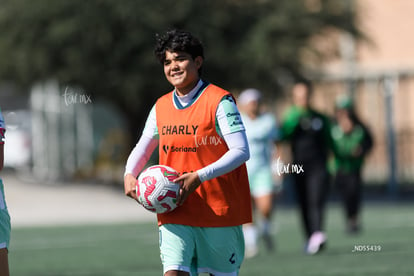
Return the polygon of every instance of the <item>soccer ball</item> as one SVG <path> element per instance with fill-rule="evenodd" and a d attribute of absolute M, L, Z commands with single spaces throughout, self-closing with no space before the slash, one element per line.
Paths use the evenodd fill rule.
<path fill-rule="evenodd" d="M 164 165 L 155 165 L 150 167 L 149 167 L 139 175 L 136 185 L 136 190 L 138 201 L 143 207 L 152 212 L 161 214 L 174 210 L 177 206 L 176 201 L 179 194 L 180 185 L 177 183 L 171 182 L 179 176 L 178 172 L 172 168 Z"/>

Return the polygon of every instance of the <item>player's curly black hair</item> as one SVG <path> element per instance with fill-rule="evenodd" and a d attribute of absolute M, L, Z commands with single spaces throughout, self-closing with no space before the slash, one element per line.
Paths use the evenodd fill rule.
<path fill-rule="evenodd" d="M 172 29 L 161 35 L 156 33 L 156 43 L 154 52 L 157 58 L 162 65 L 164 62 L 166 57 L 165 55 L 166 51 L 176 52 L 179 51 L 185 52 L 191 55 L 193 59 L 199 56 L 204 57 L 204 51 L 203 46 L 200 40 L 192 35 L 191 33 L 183 30 Z M 199 73 L 201 73 L 201 69 L 200 67 Z"/>

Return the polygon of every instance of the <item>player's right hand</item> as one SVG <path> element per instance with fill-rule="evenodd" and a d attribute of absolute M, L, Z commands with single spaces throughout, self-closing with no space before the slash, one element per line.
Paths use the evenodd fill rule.
<path fill-rule="evenodd" d="M 139 200 L 137 199 L 136 190 L 136 185 L 137 179 L 131 174 L 126 174 L 124 178 L 124 189 L 125 195 L 130 197 L 136 200 Z"/>

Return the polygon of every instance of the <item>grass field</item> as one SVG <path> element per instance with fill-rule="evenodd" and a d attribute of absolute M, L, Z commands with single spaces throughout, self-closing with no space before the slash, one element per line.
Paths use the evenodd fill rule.
<path fill-rule="evenodd" d="M 307 256 L 302 253 L 303 239 L 296 210 L 291 208 L 282 208 L 277 211 L 275 217 L 279 230 L 275 236 L 277 247 L 274 253 L 268 253 L 262 248 L 260 255 L 243 263 L 240 275 L 244 276 L 279 275 L 320 275 L 382 275 L 393 276 L 414 275 L 414 205 L 367 204 L 363 211 L 364 231 L 359 236 L 349 236 L 345 234 L 342 213 L 338 206 L 330 204 L 326 219 L 328 242 L 326 250 L 315 256 Z M 135 224 L 111 224 L 95 225 L 60 227 L 13 228 L 9 259 L 12 276 L 84 275 L 105 276 L 127 275 L 162 276 L 158 247 L 158 228 L 153 223 Z M 352 252 L 358 245 L 381 246 L 381 250 Z M 374 249 L 366 246 L 366 250 Z"/>

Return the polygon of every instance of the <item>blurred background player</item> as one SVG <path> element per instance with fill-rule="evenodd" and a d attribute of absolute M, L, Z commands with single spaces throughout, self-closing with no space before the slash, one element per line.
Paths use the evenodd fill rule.
<path fill-rule="evenodd" d="M 4 189 L 3 183 L 0 177 L 0 275 L 9 276 L 8 254 L 8 250 L 10 238 L 10 233 L 11 229 L 10 218 L 6 204 L 5 200 Z M 0 172 L 3 168 L 4 156 L 5 130 L 6 132 L 4 120 L 0 108 Z"/>
<path fill-rule="evenodd" d="M 144 167 L 155 148 L 159 145 L 159 164 L 170 166 L 181 174 L 175 181 L 181 185 L 179 198 L 177 200 L 178 207 L 171 212 L 157 215 L 160 235 L 160 251 L 165 276 L 185 276 L 203 273 L 219 276 L 237 276 L 244 257 L 244 241 L 242 225 L 252 221 L 251 205 L 245 203 L 250 201 L 249 185 L 245 161 L 249 159 L 249 148 L 243 123 L 233 97 L 230 93 L 202 79 L 200 75 L 204 59 L 203 47 L 200 41 L 189 32 L 177 30 L 171 30 L 157 37 L 156 55 L 163 67 L 165 76 L 174 89 L 157 100 L 150 113 L 140 139 L 128 158 L 124 179 L 125 193 L 136 200 L 135 188 L 137 175 Z"/>
<path fill-rule="evenodd" d="M 258 252 L 258 247 L 257 240 L 259 235 L 263 237 L 266 246 L 268 250 L 272 250 L 274 246 L 271 235 L 271 221 L 276 184 L 271 168 L 272 160 L 276 154 L 275 151 L 275 146 L 278 136 L 278 131 L 275 117 L 270 113 L 265 113 L 261 111 L 261 92 L 256 89 L 246 89 L 238 96 L 238 103 L 246 130 L 246 133 L 249 144 L 250 154 L 250 158 L 246 163 L 249 177 L 249 181 L 252 198 L 253 209 L 258 211 L 260 216 L 256 222 L 260 222 L 260 226 L 256 223 L 244 224 L 243 229 L 246 246 L 246 257 L 254 257 Z"/>
<path fill-rule="evenodd" d="M 327 238 L 323 230 L 323 226 L 324 210 L 329 187 L 329 175 L 327 169 L 327 160 L 330 142 L 330 125 L 328 117 L 317 111 L 310 104 L 311 84 L 305 80 L 299 80 L 294 85 L 292 89 L 292 94 L 293 104 L 284 115 L 283 121 L 281 125 L 281 139 L 290 142 L 293 164 L 298 164 L 303 166 L 304 172 L 293 174 L 294 183 L 306 239 L 305 253 L 309 254 L 315 254 L 325 245 Z"/>
<path fill-rule="evenodd" d="M 346 95 L 342 95 L 336 100 L 335 123 L 332 127 L 331 132 L 333 144 L 333 149 L 334 157 L 331 161 L 330 166 L 334 174 L 334 184 L 338 189 L 343 200 L 343 204 L 346 218 L 346 229 L 348 233 L 357 233 L 360 229 L 360 209 L 362 197 L 362 183 L 361 172 L 366 155 L 369 153 L 373 146 L 373 141 L 371 133 L 368 129 L 361 121 L 355 111 L 352 99 Z"/>

